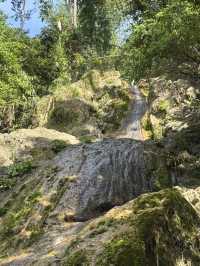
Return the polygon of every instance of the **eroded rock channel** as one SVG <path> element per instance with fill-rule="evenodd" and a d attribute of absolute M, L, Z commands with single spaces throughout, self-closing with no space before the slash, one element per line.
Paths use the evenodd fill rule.
<path fill-rule="evenodd" d="M 131 109 L 129 113 L 122 126 L 120 137 L 129 138 L 137 140 L 143 140 L 144 138 L 142 132 L 141 124 L 141 120 L 145 113 L 147 109 L 147 105 L 145 97 L 142 94 L 138 87 L 139 86 L 133 85 L 131 88 L 131 92 L 133 96 L 133 99 Z"/>

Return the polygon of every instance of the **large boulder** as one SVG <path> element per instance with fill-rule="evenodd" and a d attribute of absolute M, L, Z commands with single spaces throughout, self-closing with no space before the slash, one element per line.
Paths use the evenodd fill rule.
<path fill-rule="evenodd" d="M 108 139 L 103 141 L 90 144 L 67 145 L 64 150 L 59 152 L 54 158 L 50 156 L 45 157 L 45 153 L 43 152 L 44 156 L 34 165 L 27 164 L 27 161 L 21 162 L 15 162 L 15 164 L 8 167 L 8 174 L 0 179 L 2 192 L 0 199 L 0 236 L 1 245 L 0 254 L 12 254 L 18 249 L 34 244 L 37 238 L 41 238 L 41 246 L 45 244 L 52 243 L 54 237 L 62 231 L 61 238 L 66 236 L 64 228 L 70 226 L 75 223 L 77 225 L 95 217 L 101 215 L 116 205 L 121 205 L 130 200 L 144 193 L 159 189 L 165 187 L 171 186 L 171 177 L 166 165 L 167 160 L 158 147 L 152 147 L 152 144 L 147 144 L 137 141 L 126 139 L 122 139 L 116 140 Z M 46 132 L 46 139 L 41 139 L 40 146 L 48 139 L 48 129 Z M 51 141 L 49 144 L 48 156 L 49 155 L 51 147 Z M 32 145 L 32 142 L 27 142 L 27 145 Z M 30 146 L 30 154 L 32 154 L 32 150 Z M 53 138 L 49 134 L 49 139 Z"/>
<path fill-rule="evenodd" d="M 200 222 L 198 212 L 193 208 L 192 204 L 185 199 L 181 187 L 143 195 L 134 200 L 127 203 L 125 205 L 116 207 L 100 217 L 84 223 L 72 223 L 68 226 L 61 224 L 48 227 L 49 231 L 44 233 L 43 237 L 40 237 L 32 247 L 9 257 L 1 259 L 1 265 L 7 266 L 34 265 L 66 265 L 70 266 L 81 265 L 86 265 L 90 266 L 95 265 L 103 266 L 114 265 L 118 266 L 147 265 L 191 265 L 198 266 L 200 262 L 199 248 L 200 242 L 200 234 L 199 236 Z"/>
<path fill-rule="evenodd" d="M 83 262 L 87 265 L 109 265 L 109 261 L 115 265 L 131 265 L 132 261 L 136 261 L 140 265 L 154 265 L 156 260 L 167 265 L 174 265 L 183 258 L 188 262 L 198 265 L 199 261 L 198 251 L 199 247 L 199 200 L 195 196 L 197 189 L 192 197 L 187 189 L 171 190 L 166 190 L 152 194 L 144 194 L 149 192 L 156 191 L 171 187 L 179 181 L 172 166 L 183 162 L 190 164 L 191 154 L 182 150 L 175 159 L 170 151 L 179 149 L 178 141 L 171 143 L 160 143 L 144 142 L 128 139 L 109 139 L 89 144 L 81 144 L 72 136 L 52 130 L 39 128 L 34 130 L 23 130 L 0 136 L 8 141 L 4 148 L 19 151 L 14 163 L 4 168 L 5 174 L 0 176 L 0 247 L 1 265 L 78 265 Z M 192 136 L 195 143 L 199 143 L 199 136 L 195 132 L 187 129 L 185 137 L 179 141 L 185 141 Z M 193 154 L 199 154 L 196 149 Z M 192 156 L 192 161 L 197 157 Z M 130 201 L 138 197 L 135 201 Z M 184 197 L 191 202 L 187 202 Z"/>
<path fill-rule="evenodd" d="M 102 132 L 111 131 L 119 127 L 122 119 L 128 110 L 128 106 L 130 98 L 129 95 L 129 88 L 128 83 L 121 79 L 119 72 L 115 71 L 110 71 L 102 73 L 96 70 L 92 70 L 83 76 L 80 81 L 69 85 L 57 88 L 51 96 L 45 96 L 38 101 L 34 118 L 34 125 L 50 128 L 69 133 L 76 136 L 90 135 L 98 137 Z"/>
<path fill-rule="evenodd" d="M 27 159 L 31 160 L 36 158 L 37 156 L 42 157 L 43 160 L 48 158 L 51 154 L 53 150 L 56 150 L 56 145 L 61 147 L 63 143 L 63 147 L 64 149 L 67 145 L 80 143 L 74 136 L 56 131 L 39 127 L 41 128 L 29 129 L 20 129 L 13 132 L 9 134 L 0 134 L 0 166 L 7 166 L 17 161 L 22 161 Z"/>

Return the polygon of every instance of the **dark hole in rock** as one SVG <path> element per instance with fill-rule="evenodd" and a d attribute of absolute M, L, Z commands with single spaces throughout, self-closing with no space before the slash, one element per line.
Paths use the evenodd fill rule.
<path fill-rule="evenodd" d="M 75 222 L 75 216 L 70 214 L 68 216 L 67 213 L 64 217 L 64 221 L 67 222 Z"/>
<path fill-rule="evenodd" d="M 79 217 L 78 217 L 74 215 L 68 214 L 70 215 L 65 215 L 64 220 L 64 221 L 69 223 L 72 222 L 84 222 L 88 220 L 87 218 Z"/>
<path fill-rule="evenodd" d="M 98 213 L 102 213 L 107 211 L 113 208 L 115 206 L 109 202 L 105 202 L 96 207 L 95 211 Z"/>

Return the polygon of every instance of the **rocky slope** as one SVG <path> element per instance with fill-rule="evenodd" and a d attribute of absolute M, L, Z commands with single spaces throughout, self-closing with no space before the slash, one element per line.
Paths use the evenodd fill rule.
<path fill-rule="evenodd" d="M 199 231 L 200 227 L 199 156 L 200 152 L 199 133 L 200 126 L 193 120 L 185 126 L 168 131 L 163 135 L 156 136 L 154 132 L 155 128 L 151 118 L 155 106 L 160 105 L 165 90 L 163 86 L 157 85 L 158 93 L 154 89 L 154 98 L 146 82 L 142 81 L 139 85 L 140 90 L 148 97 L 148 109 L 142 125 L 151 132 L 155 140 L 148 140 L 142 141 L 125 138 L 113 139 L 109 138 L 102 140 L 98 139 L 93 143 L 82 143 L 75 137 L 69 134 L 46 128 L 23 129 L 7 134 L 0 135 L 0 236 L 0 265 L 66 265 L 70 266 L 87 265 L 109 265 L 124 266 L 134 265 L 138 266 L 149 265 L 200 265 L 200 238 Z M 161 119 L 169 119 L 171 108 L 153 114 Z M 196 119 L 198 115 L 198 107 L 196 109 L 192 119 Z M 85 119 L 81 122 L 75 126 L 84 124 Z"/>
<path fill-rule="evenodd" d="M 24 130 L 23 136 L 20 140 L 18 132 L 18 139 L 15 143 L 13 138 L 13 133 L 9 136 L 12 147 L 12 151 L 16 151 L 19 156 L 17 161 L 9 166 L 1 168 L 2 175 L 1 179 L 2 183 L 2 209 L 6 211 L 4 219 L 6 228 L 12 219 L 13 211 L 18 217 L 17 213 L 30 212 L 36 206 L 28 206 L 28 210 L 24 210 L 23 200 L 29 202 L 29 198 L 30 194 L 36 195 L 36 198 L 46 198 L 47 207 L 51 210 L 55 220 L 57 216 L 63 216 L 63 220 L 79 220 L 83 221 L 98 215 L 116 205 L 119 205 L 146 191 L 152 190 L 154 181 L 154 177 L 148 176 L 149 171 L 148 167 L 150 156 L 142 143 L 129 140 L 107 140 L 89 145 L 84 144 L 63 146 L 64 151 L 55 156 L 55 146 L 52 147 L 48 142 L 48 157 L 45 157 L 46 153 L 45 146 L 43 146 L 44 150 L 40 150 L 42 147 L 41 136 L 38 144 L 35 138 L 34 141 L 37 143 L 30 147 L 28 159 L 27 156 L 28 150 L 28 140 L 24 151 L 23 141 L 25 140 L 25 134 L 29 140 L 29 134 Z M 9 230 L 22 230 L 23 224 L 30 214 L 24 217 L 19 217 L 14 223 Z M 10 209 L 6 207 L 12 203 L 13 199 L 21 205 Z M 45 206 L 42 205 L 41 214 L 37 214 L 43 219 L 43 210 Z M 42 139 L 43 143 L 47 144 L 48 139 Z M 16 221 L 18 225 L 18 229 L 14 227 Z M 144 179 L 147 175 L 149 179 Z M 6 200 L 3 195 L 6 194 Z M 32 215 L 35 216 L 34 210 Z M 41 208 L 39 201 L 39 208 Z"/>
<path fill-rule="evenodd" d="M 147 97 L 148 105 L 147 111 L 142 120 L 143 132 L 147 138 L 151 138 L 161 143 L 173 161 L 173 167 L 171 164 L 171 167 L 181 183 L 188 184 L 198 183 L 198 181 L 200 170 L 200 160 L 199 162 L 200 148 L 199 140 L 200 132 L 200 84 L 181 79 L 175 80 L 171 80 L 165 77 L 156 77 L 158 78 L 153 78 L 148 82 L 144 80 L 140 81 L 139 86 L 143 93 Z"/>
<path fill-rule="evenodd" d="M 101 71 L 93 70 L 86 74 L 77 82 L 72 84 L 68 84 L 64 86 L 59 86 L 53 90 L 51 95 L 45 96 L 39 99 L 33 99 L 29 106 L 20 106 L 20 108 L 9 105 L 5 108 L 1 109 L 0 120 L 0 132 L 9 132 L 17 128 L 26 128 L 45 127 L 51 129 L 53 129 L 80 137 L 86 138 L 99 137 L 104 133 L 111 132 L 119 127 L 123 118 L 126 114 L 128 110 L 130 99 L 128 83 L 121 78 L 119 72 L 115 71 L 99 72 Z"/>
<path fill-rule="evenodd" d="M 166 77 L 156 77 L 158 78 L 153 78 L 148 81 L 146 80 L 141 80 L 139 83 L 139 87 L 148 100 L 148 111 L 146 116 L 144 117 L 143 122 L 144 129 L 155 139 L 160 139 L 167 136 L 171 135 L 175 132 L 179 132 L 184 129 L 186 129 L 192 125 L 199 123 L 200 113 L 200 84 L 189 81 L 184 79 L 172 80 Z"/>
<path fill-rule="evenodd" d="M 197 206 L 199 201 L 198 197 L 191 199 L 191 205 L 184 200 L 188 190 L 180 190 L 184 197 L 177 190 L 168 190 L 155 194 L 144 195 L 136 201 L 123 204 L 140 195 L 174 185 L 174 179 L 170 169 L 171 159 L 160 146 L 150 142 L 142 142 L 129 139 L 121 139 L 117 140 L 109 139 L 91 144 L 75 144 L 77 140 L 62 132 L 62 146 L 58 141 L 59 133 L 52 137 L 52 130 L 43 130 L 44 134 L 41 138 L 41 129 L 37 129 L 35 133 L 30 130 L 23 130 L 6 136 L 10 141 L 12 150 L 17 151 L 20 156 L 15 163 L 1 168 L 1 203 L 0 207 L 1 221 L 0 233 L 1 243 L 0 250 L 2 258 L 0 265 L 78 265 L 83 259 L 83 265 L 110 265 L 110 259 L 116 265 L 132 265 L 133 254 L 138 254 L 135 260 L 136 265 L 149 265 L 158 259 L 165 261 L 170 265 L 184 258 L 188 261 L 193 261 L 199 263 L 198 250 L 198 233 L 199 227 L 198 214 L 192 206 Z M 27 149 L 24 149 L 23 142 L 30 137 L 31 131 L 32 139 L 31 145 L 27 140 L 27 146 L 30 145 L 29 156 L 27 161 Z M 39 157 L 32 153 L 35 147 L 41 148 L 43 142 L 49 149 L 39 150 Z M 190 220 L 185 220 L 182 215 L 187 212 L 188 219 L 196 219 L 195 224 L 190 228 Z M 158 233 L 162 244 L 157 252 L 156 239 Z M 169 251 L 163 258 L 163 253 L 169 248 L 175 249 L 173 255 Z M 70 137 L 72 144 L 63 145 L 63 141 Z M 144 218 L 144 228 L 137 227 Z M 115 208 L 103 216 L 106 211 L 120 205 L 124 206 Z M 169 237 L 174 234 L 174 239 Z M 51 136 L 48 140 L 48 132 Z M 14 139 L 18 135 L 18 140 Z M 148 228 L 148 232 L 144 231 Z"/>

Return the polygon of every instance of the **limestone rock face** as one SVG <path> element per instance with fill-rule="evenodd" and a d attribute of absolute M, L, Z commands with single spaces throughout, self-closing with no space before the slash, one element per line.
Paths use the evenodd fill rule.
<path fill-rule="evenodd" d="M 142 126 L 151 138 L 159 142 L 162 142 L 170 157 L 172 162 L 170 166 L 172 172 L 178 182 L 187 185 L 193 185 L 199 182 L 200 172 L 199 156 L 200 154 L 200 106 L 200 88 L 199 84 L 187 80 L 179 79 L 174 81 L 164 77 L 151 78 L 149 84 L 142 81 L 139 84 L 143 90 L 149 88 L 147 97 L 148 99 L 148 110 L 142 122 Z M 186 159 L 182 154 L 189 154 Z"/>
<path fill-rule="evenodd" d="M 119 206 L 136 197 L 144 193 L 152 191 L 158 188 L 159 179 L 162 171 L 167 176 L 167 169 L 163 168 L 165 164 L 165 160 L 158 151 L 159 159 L 157 161 L 157 148 L 152 150 L 152 145 L 129 139 L 106 139 L 102 141 L 90 144 L 80 144 L 68 145 L 56 155 L 55 152 L 53 157 L 46 157 L 43 149 L 41 161 L 36 160 L 33 168 L 26 164 L 26 158 L 24 158 L 25 163 L 16 161 L 8 167 L 8 174 L 0 178 L 0 188 L 2 192 L 0 196 L 0 239 L 1 243 L 0 254 L 14 254 L 20 250 L 28 247 L 27 252 L 38 254 L 42 251 L 45 255 L 52 249 L 61 254 L 65 247 L 61 243 L 68 243 L 74 239 L 74 235 L 91 219 L 95 218 L 116 206 Z M 47 153 L 50 153 L 52 139 L 56 139 L 67 140 L 68 135 L 54 135 L 52 131 L 44 130 L 47 139 L 40 139 L 42 128 L 35 131 L 18 131 L 9 135 L 3 136 L 13 141 L 11 144 L 16 144 L 19 155 L 22 151 L 22 158 L 24 155 L 24 144 L 31 155 L 33 153 L 32 145 L 40 151 L 41 147 L 49 141 Z M 71 136 L 71 142 L 76 143 L 76 139 Z M 27 257 L 29 260 L 33 263 L 32 255 Z M 12 138 L 18 136 L 18 141 Z M 38 144 L 34 143 L 38 140 Z M 26 261 L 25 265 L 29 265 Z"/>
<path fill-rule="evenodd" d="M 34 152 L 42 155 L 43 159 L 45 159 L 45 149 L 47 153 L 51 150 L 53 144 L 57 144 L 53 141 L 62 142 L 63 140 L 63 144 L 76 144 L 80 142 L 73 136 L 65 133 L 62 133 L 57 131 L 44 128 L 37 128 L 33 129 L 20 129 L 9 134 L 0 134 L 0 160 L 1 166 L 7 166 L 13 163 L 16 159 L 17 161 L 26 159 L 34 157 Z"/>
<path fill-rule="evenodd" d="M 188 80 L 180 79 L 174 81 L 164 77 L 151 78 L 148 84 L 144 80 L 139 83 L 142 91 L 145 90 L 149 93 L 145 95 L 147 96 L 149 105 L 148 115 L 149 119 L 147 124 L 151 130 L 154 139 L 160 139 L 171 134 L 171 133 L 180 131 L 186 128 L 191 124 L 198 123 L 200 116 L 199 100 L 200 96 L 199 84 L 192 85 Z"/>
<path fill-rule="evenodd" d="M 107 210 L 116 205 L 120 205 L 129 200 L 146 191 L 150 191 L 152 188 L 151 179 L 149 175 L 146 179 L 148 165 L 145 164 L 144 146 L 142 143 L 130 140 L 105 140 L 105 141 L 89 145 L 82 145 L 68 149 L 56 157 L 53 163 L 58 169 L 62 169 L 58 173 L 59 178 L 73 176 L 73 181 L 63 195 L 55 209 L 55 213 L 65 212 L 66 216 L 69 214 L 74 214 L 76 220 L 86 220 Z"/>

